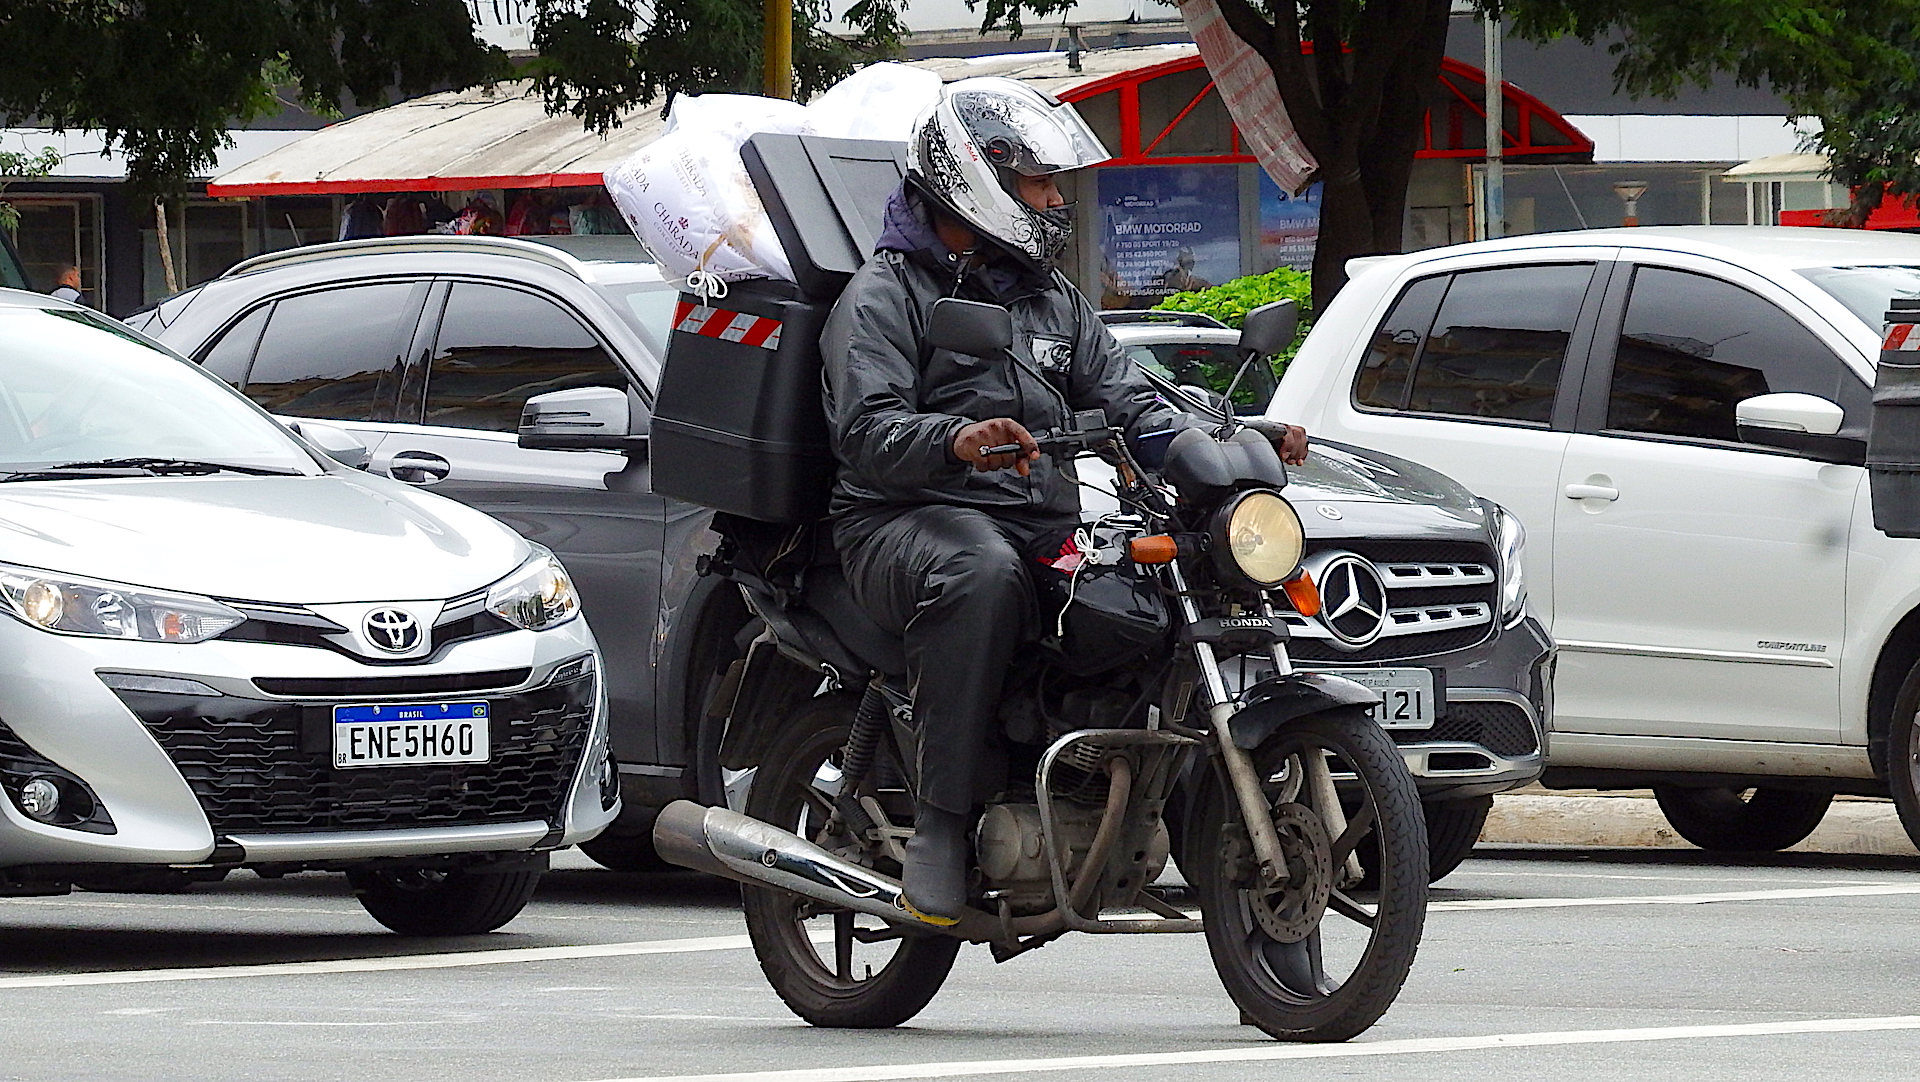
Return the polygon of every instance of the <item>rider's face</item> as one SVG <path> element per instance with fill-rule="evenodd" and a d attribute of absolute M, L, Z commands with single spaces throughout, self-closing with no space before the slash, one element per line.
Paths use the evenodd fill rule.
<path fill-rule="evenodd" d="M 1054 175 L 1028 176 L 1016 173 L 1015 195 L 1035 210 L 1045 210 L 1066 205 L 1067 201 L 1059 189 Z"/>

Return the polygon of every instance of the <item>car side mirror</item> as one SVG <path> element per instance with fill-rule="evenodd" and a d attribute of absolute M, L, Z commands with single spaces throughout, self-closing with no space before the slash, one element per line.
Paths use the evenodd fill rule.
<path fill-rule="evenodd" d="M 1264 305 L 1249 312 L 1243 322 L 1238 346 L 1259 356 L 1268 356 L 1281 352 L 1293 342 L 1299 323 L 1299 310 L 1296 302 L 1289 299 Z"/>
<path fill-rule="evenodd" d="M 1756 396 L 1738 402 L 1734 408 L 1739 437 L 1743 442 L 1789 450 L 1815 460 L 1843 464 L 1864 465 L 1866 446 L 1864 438 L 1841 432 L 1845 419 L 1844 410 L 1834 402 L 1811 394 L 1783 392 Z"/>
<path fill-rule="evenodd" d="M 629 451 L 645 447 L 649 419 L 644 406 L 627 389 L 599 386 L 590 386 L 549 392 L 531 397 L 524 405 L 518 429 L 518 446 L 529 449 Z"/>
<path fill-rule="evenodd" d="M 356 435 L 345 429 L 319 422 L 302 420 L 297 422 L 284 422 L 288 429 L 333 460 L 351 468 L 365 470 L 369 468 L 371 461 L 371 451 Z"/>
<path fill-rule="evenodd" d="M 996 357 L 1013 343 L 1012 315 L 1005 307 L 992 304 L 949 297 L 936 300 L 930 311 L 926 341 L 935 348 L 974 357 Z"/>

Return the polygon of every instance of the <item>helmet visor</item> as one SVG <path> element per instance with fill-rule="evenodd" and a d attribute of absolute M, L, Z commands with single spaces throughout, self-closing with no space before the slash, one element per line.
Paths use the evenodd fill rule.
<path fill-rule="evenodd" d="M 1046 175 L 1096 165 L 1113 157 L 1071 105 L 1052 101 L 1035 90 L 1017 85 L 1011 91 L 1000 89 L 957 90 L 952 96 L 952 105 L 973 140 L 993 165 L 1029 176 Z"/>

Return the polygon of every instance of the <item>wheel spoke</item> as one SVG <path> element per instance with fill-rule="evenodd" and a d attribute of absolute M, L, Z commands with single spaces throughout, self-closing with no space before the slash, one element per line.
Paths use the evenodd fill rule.
<path fill-rule="evenodd" d="M 1374 927 L 1377 919 L 1377 912 L 1369 912 L 1359 903 L 1340 890 L 1336 889 L 1330 893 L 1328 908 L 1353 921 L 1369 928 Z"/>
<path fill-rule="evenodd" d="M 1347 825 L 1338 838 L 1334 839 L 1331 847 L 1332 863 L 1336 869 L 1341 868 L 1360 841 L 1372 828 L 1375 817 L 1375 807 L 1372 800 L 1364 799 L 1360 807 L 1348 821 Z"/>
<path fill-rule="evenodd" d="M 839 910 L 834 915 L 835 974 L 841 981 L 851 983 L 853 979 L 852 975 L 855 914 L 849 910 Z"/>

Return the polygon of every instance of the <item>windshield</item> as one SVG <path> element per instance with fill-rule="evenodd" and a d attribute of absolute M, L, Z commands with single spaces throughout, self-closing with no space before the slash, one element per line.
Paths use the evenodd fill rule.
<path fill-rule="evenodd" d="M 246 467 L 256 471 L 314 474 L 318 465 L 287 432 L 217 380 L 104 318 L 87 312 L 30 308 L 0 308 L 0 474 L 24 473 L 74 463 L 129 459 L 189 460 Z"/>
<path fill-rule="evenodd" d="M 1228 344 L 1190 342 L 1128 344 L 1127 352 L 1138 365 L 1177 385 L 1198 386 L 1216 393 L 1225 393 L 1244 359 L 1237 348 Z M 1232 395 L 1236 414 L 1255 414 L 1263 412 L 1278 383 L 1269 364 L 1256 361 L 1248 367 Z"/>
<path fill-rule="evenodd" d="M 1842 266 L 1799 269 L 1799 273 L 1841 302 L 1869 327 L 1879 331 L 1892 298 L 1920 298 L 1920 267 L 1889 265 L 1885 266 Z"/>

